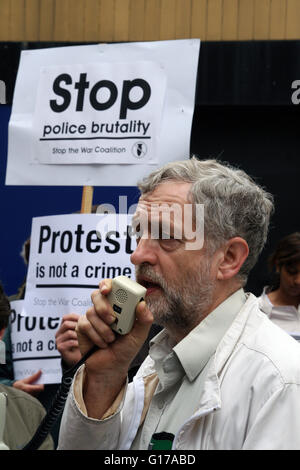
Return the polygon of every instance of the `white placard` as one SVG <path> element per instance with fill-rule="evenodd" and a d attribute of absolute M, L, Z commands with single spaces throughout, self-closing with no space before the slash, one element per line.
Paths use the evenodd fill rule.
<path fill-rule="evenodd" d="M 55 338 L 55 334 L 60 325 L 61 319 L 59 313 L 52 317 L 22 316 L 22 312 L 24 301 L 22 300 L 11 301 L 12 314 L 11 315 L 11 332 L 12 356 L 15 381 L 27 378 L 41 369 L 42 374 L 36 383 L 42 383 L 46 384 L 55 383 L 60 383 L 62 374 L 61 363 L 61 357 L 56 348 Z"/>
<path fill-rule="evenodd" d="M 198 39 L 60 47 L 22 52 L 15 88 L 9 131 L 8 155 L 6 185 L 90 185 L 135 186 L 138 180 L 157 167 L 167 162 L 189 158 L 190 135 L 194 108 L 196 80 L 200 43 Z"/>
<path fill-rule="evenodd" d="M 71 312 L 80 314 L 84 313 L 92 304 L 90 295 L 93 290 L 97 289 L 100 281 L 105 278 L 113 278 L 119 275 L 124 275 L 135 279 L 134 268 L 130 261 L 130 255 L 133 251 L 135 242 L 129 235 L 130 216 L 114 214 L 73 214 L 33 218 L 32 223 L 29 264 L 26 285 L 26 291 L 22 313 L 25 316 L 60 316 Z"/>
<path fill-rule="evenodd" d="M 13 360 L 15 380 L 23 379 L 42 369 L 42 375 L 37 383 L 61 383 L 61 358 L 55 344 L 55 335 L 64 314 L 71 313 L 84 314 L 92 304 L 90 296 L 92 291 L 96 289 L 101 279 L 125 275 L 135 280 L 134 267 L 130 261 L 130 255 L 133 250 L 135 242 L 129 235 L 128 227 L 132 216 L 113 214 L 104 215 L 90 214 L 76 214 L 33 218 L 32 225 L 30 255 L 26 285 L 25 300 L 12 302 L 11 331 Z"/>
<path fill-rule="evenodd" d="M 157 152 L 159 141 L 161 122 L 166 86 L 166 76 L 162 67 L 158 63 L 141 61 L 134 63 L 110 63 L 63 65 L 41 68 L 39 85 L 33 121 L 33 162 L 53 164 L 127 164 L 158 163 Z"/>

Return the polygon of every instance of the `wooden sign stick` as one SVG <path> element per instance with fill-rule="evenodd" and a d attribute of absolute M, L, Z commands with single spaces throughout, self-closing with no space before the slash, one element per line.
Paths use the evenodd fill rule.
<path fill-rule="evenodd" d="M 93 197 L 93 193 L 94 189 L 93 186 L 85 186 L 83 187 L 82 198 L 81 209 L 81 213 L 91 213 L 92 211 Z"/>

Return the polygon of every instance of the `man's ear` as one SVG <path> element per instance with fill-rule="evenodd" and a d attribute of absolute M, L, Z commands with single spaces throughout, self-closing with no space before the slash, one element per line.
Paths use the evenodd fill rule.
<path fill-rule="evenodd" d="M 241 267 L 248 256 L 249 252 L 249 248 L 247 242 L 243 238 L 239 237 L 234 237 L 226 242 L 225 246 L 223 248 L 223 255 L 218 267 L 217 280 L 227 280 L 232 278 L 237 275 Z"/>
<path fill-rule="evenodd" d="M 5 328 L 1 328 L 3 329 L 0 329 L 0 339 L 1 341 L 3 337 L 5 332 Z"/>

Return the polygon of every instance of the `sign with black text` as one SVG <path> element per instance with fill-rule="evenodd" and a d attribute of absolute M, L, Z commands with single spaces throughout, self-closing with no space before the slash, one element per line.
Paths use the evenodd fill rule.
<path fill-rule="evenodd" d="M 32 225 L 29 262 L 24 303 L 22 312 L 23 316 L 61 317 L 65 314 L 73 312 L 79 314 L 85 313 L 92 304 L 90 295 L 93 290 L 97 289 L 100 281 L 105 278 L 113 278 L 119 275 L 124 275 L 135 279 L 134 268 L 130 261 L 130 255 L 133 251 L 135 241 L 131 238 L 129 229 L 130 217 L 126 214 L 74 214 L 33 218 Z"/>
<path fill-rule="evenodd" d="M 141 62 L 134 63 L 104 63 L 64 65 L 41 68 L 39 85 L 33 122 L 34 136 L 33 151 L 33 162 L 52 164 L 115 164 L 158 163 L 157 151 L 166 85 L 166 75 L 160 65 L 154 62 Z"/>
<path fill-rule="evenodd" d="M 16 300 L 11 302 L 11 334 L 12 356 L 15 381 L 28 378 L 40 370 L 42 374 L 36 383 L 60 383 L 62 374 L 61 365 L 61 357 L 56 347 L 55 334 L 59 327 L 61 320 L 59 313 L 52 317 L 30 316 L 23 316 L 22 312 L 24 300 Z"/>
<path fill-rule="evenodd" d="M 56 347 L 55 336 L 64 314 L 71 313 L 84 314 L 92 304 L 91 293 L 98 288 L 100 281 L 105 278 L 113 278 L 121 274 L 135 279 L 134 267 L 130 261 L 130 255 L 134 249 L 135 242 L 130 235 L 131 216 L 126 214 L 74 214 L 33 218 L 30 245 L 30 257 L 26 285 L 25 301 L 16 301 L 12 303 L 11 331 L 14 372 L 16 380 L 26 378 L 41 369 L 42 373 L 38 383 L 59 383 L 61 379 L 61 357 Z"/>
<path fill-rule="evenodd" d="M 22 51 L 15 87 L 9 130 L 6 185 L 28 185 L 135 186 L 139 180 L 156 168 L 170 161 L 188 159 L 190 155 L 190 139 L 193 115 L 200 44 L 198 39 L 57 47 Z"/>

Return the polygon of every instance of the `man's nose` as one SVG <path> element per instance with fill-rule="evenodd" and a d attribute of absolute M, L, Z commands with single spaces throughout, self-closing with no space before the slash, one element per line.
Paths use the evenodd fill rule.
<path fill-rule="evenodd" d="M 148 263 L 152 265 L 156 264 L 157 260 L 157 246 L 156 248 L 157 241 L 149 238 L 141 238 L 139 241 L 137 246 L 134 252 L 132 253 L 130 258 L 132 263 L 135 265 L 138 265 L 142 263 Z"/>

